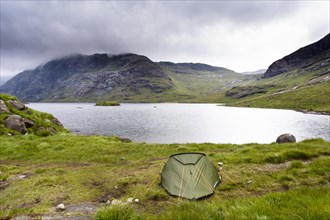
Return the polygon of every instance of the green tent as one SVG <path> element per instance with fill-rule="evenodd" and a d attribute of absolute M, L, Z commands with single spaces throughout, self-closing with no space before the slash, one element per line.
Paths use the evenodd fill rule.
<path fill-rule="evenodd" d="M 217 170 L 210 160 L 202 153 L 198 153 L 192 152 L 190 153 L 183 153 L 172 155 L 165 164 L 161 173 L 161 185 L 167 190 L 169 194 L 189 199 L 197 199 L 213 194 L 216 187 L 220 182 L 221 180 L 217 171 Z"/>

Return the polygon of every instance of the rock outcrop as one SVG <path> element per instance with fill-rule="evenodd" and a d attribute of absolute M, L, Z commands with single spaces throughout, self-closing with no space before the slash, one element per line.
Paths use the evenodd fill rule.
<path fill-rule="evenodd" d="M 263 76 L 267 78 L 275 76 L 285 72 L 289 71 L 294 68 L 302 68 L 311 64 L 316 61 L 323 60 L 330 58 L 330 33 L 320 40 L 314 43 L 307 46 L 303 47 L 296 51 L 278 60 L 271 64 Z"/>
<path fill-rule="evenodd" d="M 28 133 L 35 134 L 41 136 L 46 136 L 60 132 L 58 131 L 67 132 L 67 130 L 63 128 L 63 126 L 60 121 L 56 118 L 48 114 L 36 111 L 27 107 L 25 104 L 17 100 L 17 98 L 6 94 L 0 94 L 0 115 L 1 113 L 0 122 L 0 135 L 9 135 L 24 134 Z"/>

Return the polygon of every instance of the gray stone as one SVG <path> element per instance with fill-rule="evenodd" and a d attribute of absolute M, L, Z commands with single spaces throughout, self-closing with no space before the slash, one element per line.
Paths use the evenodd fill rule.
<path fill-rule="evenodd" d="M 23 121 L 26 127 L 26 128 L 30 128 L 30 127 L 34 126 L 35 123 L 32 121 L 28 119 L 24 118 L 23 117 Z"/>
<path fill-rule="evenodd" d="M 9 115 L 5 121 L 5 126 L 6 128 L 20 132 L 22 134 L 28 133 L 27 132 L 27 131 L 24 121 L 22 117 L 18 115 Z"/>
<path fill-rule="evenodd" d="M 131 197 L 127 199 L 127 203 L 132 203 L 134 199 L 135 198 L 131 198 Z"/>
<path fill-rule="evenodd" d="M 24 110 L 26 108 L 24 104 L 18 101 L 14 100 L 9 100 L 8 102 L 10 105 L 18 110 Z"/>
<path fill-rule="evenodd" d="M 296 138 L 291 134 L 284 134 L 280 135 L 276 140 L 276 143 L 291 143 L 296 142 Z"/>
<path fill-rule="evenodd" d="M 5 112 L 10 113 L 10 112 L 6 105 L 4 101 L 0 99 L 0 114 Z"/>
<path fill-rule="evenodd" d="M 60 121 L 56 118 L 52 118 L 54 119 L 51 119 L 51 122 L 63 128 L 63 126 Z"/>

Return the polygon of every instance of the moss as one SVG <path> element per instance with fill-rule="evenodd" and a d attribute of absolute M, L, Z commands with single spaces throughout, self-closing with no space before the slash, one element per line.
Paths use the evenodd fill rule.
<path fill-rule="evenodd" d="M 106 101 L 104 102 L 99 102 L 94 105 L 96 106 L 120 106 L 120 103 L 112 101 Z"/>

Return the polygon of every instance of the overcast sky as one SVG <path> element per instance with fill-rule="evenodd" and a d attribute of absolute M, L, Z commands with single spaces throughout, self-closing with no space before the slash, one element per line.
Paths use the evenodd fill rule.
<path fill-rule="evenodd" d="M 26 69 L 32 69 L 41 64 L 54 58 L 74 53 L 90 54 L 103 52 L 114 54 L 131 52 L 147 56 L 154 61 L 193 62 L 200 62 L 228 68 L 239 72 L 256 70 L 266 68 L 274 61 L 300 48 L 320 39 L 330 32 L 330 0 L 318 1 L 175 1 L 38 1 L 13 1 L 1 0 L 1 74 L 3 78 L 14 75 Z"/>

